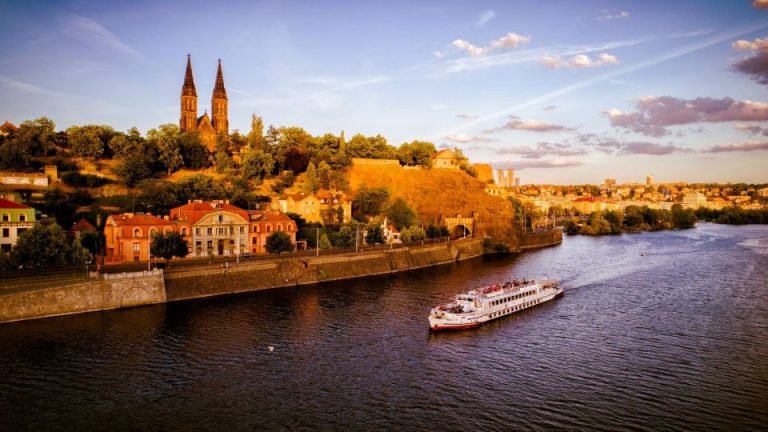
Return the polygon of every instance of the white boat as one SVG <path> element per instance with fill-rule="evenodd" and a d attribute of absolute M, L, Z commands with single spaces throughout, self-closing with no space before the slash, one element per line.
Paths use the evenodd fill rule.
<path fill-rule="evenodd" d="M 431 331 L 452 330 L 459 330 L 477 327 L 487 322 L 534 306 L 563 296 L 563 290 L 559 285 L 559 280 L 549 280 L 517 279 L 502 283 L 472 290 L 464 294 L 457 295 L 453 303 L 439 305 L 432 309 L 429 316 L 429 323 Z"/>

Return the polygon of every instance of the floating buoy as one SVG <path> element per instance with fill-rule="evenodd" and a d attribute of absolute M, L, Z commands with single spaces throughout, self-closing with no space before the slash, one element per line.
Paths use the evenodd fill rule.
<path fill-rule="evenodd" d="M 272 346 L 268 346 L 268 351 L 270 352 L 274 352 L 274 347 Z"/>

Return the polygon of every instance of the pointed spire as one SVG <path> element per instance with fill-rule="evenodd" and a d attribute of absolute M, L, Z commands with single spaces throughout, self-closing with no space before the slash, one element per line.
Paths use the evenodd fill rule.
<path fill-rule="evenodd" d="M 194 82 L 191 64 L 191 56 L 192 55 L 188 54 L 188 58 L 185 77 L 184 84 L 182 90 L 182 96 L 197 96 Z"/>
<path fill-rule="evenodd" d="M 221 58 L 218 62 L 218 67 L 215 85 L 213 93 L 213 99 L 227 99 L 226 91 L 224 85 L 222 69 L 221 64 Z"/>

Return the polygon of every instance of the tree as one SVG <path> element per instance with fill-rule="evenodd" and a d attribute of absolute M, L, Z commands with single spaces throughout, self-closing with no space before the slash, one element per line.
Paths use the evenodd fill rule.
<path fill-rule="evenodd" d="M 427 168 L 432 166 L 432 156 L 437 152 L 433 143 L 421 141 L 413 141 L 410 143 L 405 143 L 400 146 L 397 151 L 398 158 L 403 165 L 419 165 Z"/>
<path fill-rule="evenodd" d="M 368 225 L 365 240 L 367 244 L 371 245 L 384 243 L 384 236 L 383 229 L 379 223 L 373 223 Z"/>
<path fill-rule="evenodd" d="M 282 252 L 289 252 L 293 251 L 294 246 L 291 242 L 290 236 L 286 233 L 281 231 L 275 231 L 267 237 L 266 242 L 266 250 L 270 253 L 274 253 L 279 254 Z"/>
<path fill-rule="evenodd" d="M 27 120 L 21 123 L 18 129 L 16 140 L 19 146 L 23 148 L 31 156 L 43 156 L 54 152 L 56 140 L 55 123 L 46 117 L 41 117 L 34 120 Z"/>
<path fill-rule="evenodd" d="M 120 179 L 122 183 L 130 187 L 132 187 L 142 180 L 149 178 L 153 175 L 151 167 L 152 161 L 147 154 L 144 152 L 125 157 L 120 164 L 116 166 L 113 170 Z"/>
<path fill-rule="evenodd" d="M 318 182 L 321 188 L 329 189 L 331 185 L 332 173 L 331 168 L 327 162 L 321 161 L 317 167 L 317 174 Z"/>
<path fill-rule="evenodd" d="M 201 143 L 199 136 L 196 132 L 184 132 L 179 135 L 179 143 L 180 151 L 183 161 L 183 166 L 193 170 L 197 170 L 207 168 L 211 165 L 211 160 L 209 150 Z"/>
<path fill-rule="evenodd" d="M 319 245 L 320 249 L 325 250 L 331 249 L 332 245 L 328 237 L 324 232 L 320 237 L 319 241 Z"/>
<path fill-rule="evenodd" d="M 0 169 L 5 169 L 17 171 L 24 171 L 30 168 L 31 158 L 26 148 L 19 145 L 15 139 L 5 140 L 0 147 Z"/>
<path fill-rule="evenodd" d="M 197 175 L 187 176 L 181 179 L 176 185 L 176 194 L 180 202 L 187 202 L 188 200 L 197 199 L 209 201 L 209 200 L 220 199 L 227 194 L 226 189 L 218 182 L 208 175 L 196 174 Z"/>
<path fill-rule="evenodd" d="M 263 131 L 263 123 L 261 117 L 252 114 L 251 129 L 248 135 L 248 143 L 250 148 L 254 149 L 263 150 L 263 144 L 264 140 Z"/>
<path fill-rule="evenodd" d="M 229 169 L 234 168 L 234 162 L 230 156 L 226 151 L 218 151 L 215 155 L 215 164 L 217 173 L 222 173 Z"/>
<path fill-rule="evenodd" d="M 65 232 L 56 224 L 36 224 L 35 226 L 19 235 L 16 246 L 11 250 L 11 257 L 15 264 L 28 268 L 39 268 L 55 266 L 83 264 L 88 259 L 88 251 L 77 243 L 72 244 L 67 240 Z"/>
<path fill-rule="evenodd" d="M 67 133 L 71 150 L 74 155 L 80 157 L 98 159 L 105 153 L 105 145 L 100 138 L 100 127 L 93 125 L 87 125 L 85 126 L 73 126 L 67 129 Z"/>
<path fill-rule="evenodd" d="M 158 215 L 170 214 L 170 209 L 174 208 L 182 203 L 178 198 L 175 185 L 168 181 L 153 179 L 146 179 L 136 185 L 141 192 L 136 201 L 139 210 Z"/>
<path fill-rule="evenodd" d="M 345 225 L 340 228 L 338 232 L 333 235 L 333 243 L 335 247 L 345 248 L 353 246 L 355 243 L 355 228 L 349 225 Z"/>
<path fill-rule="evenodd" d="M 261 150 L 247 150 L 242 158 L 241 169 L 242 177 L 245 179 L 257 178 L 262 179 L 271 173 L 274 163 L 271 155 Z"/>
<path fill-rule="evenodd" d="M 156 145 L 159 153 L 159 160 L 163 163 L 168 175 L 183 165 L 184 161 L 181 154 L 179 139 L 180 137 L 180 131 L 177 125 L 173 124 L 164 124 L 155 129 L 150 129 L 147 133 L 147 137 L 149 141 Z"/>
<path fill-rule="evenodd" d="M 314 163 L 310 162 L 308 166 L 305 174 L 305 178 L 304 189 L 307 194 L 312 194 L 318 190 L 320 186 L 316 168 Z"/>
<path fill-rule="evenodd" d="M 397 197 L 390 205 L 387 210 L 387 216 L 395 225 L 399 229 L 405 228 L 414 225 L 418 222 L 418 217 L 416 213 L 402 197 Z"/>
<path fill-rule="evenodd" d="M 354 197 L 352 205 L 353 217 L 358 218 L 368 218 L 379 215 L 389 199 L 389 193 L 387 189 L 381 188 L 368 188 L 364 185 L 361 185 Z"/>
<path fill-rule="evenodd" d="M 153 235 L 150 246 L 150 251 L 151 255 L 165 259 L 167 264 L 174 257 L 185 258 L 188 253 L 189 243 L 181 234 L 174 232 L 170 232 L 166 234 L 157 233 Z"/>
<path fill-rule="evenodd" d="M 671 209 L 674 227 L 676 228 L 685 229 L 693 228 L 697 220 L 695 213 L 692 209 L 685 209 L 679 204 L 674 204 Z"/>

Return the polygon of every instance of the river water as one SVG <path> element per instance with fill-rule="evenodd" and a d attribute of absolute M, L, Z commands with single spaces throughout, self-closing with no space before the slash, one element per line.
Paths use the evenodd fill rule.
<path fill-rule="evenodd" d="M 274 290 L 207 300 L 0 325 L 0 430 L 532 430 L 559 429 L 616 430 L 740 430 L 765 428 L 768 423 L 768 227 L 701 224 L 693 230 L 599 237 L 567 237 L 562 245 L 506 258 L 485 258 L 404 274 L 298 288 Z M 460 292 L 515 276 L 547 275 L 561 280 L 567 294 L 563 298 L 465 332 L 430 335 L 426 319 L 430 307 Z"/>

